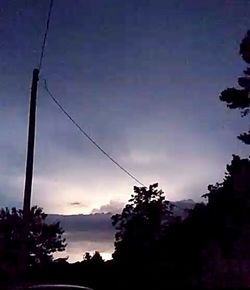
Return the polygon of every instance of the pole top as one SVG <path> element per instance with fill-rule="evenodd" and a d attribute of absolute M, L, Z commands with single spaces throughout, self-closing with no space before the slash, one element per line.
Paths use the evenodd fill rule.
<path fill-rule="evenodd" d="M 39 73 L 39 69 L 37 68 L 36 67 L 33 71 L 33 77 L 37 79 L 38 81 Z"/>

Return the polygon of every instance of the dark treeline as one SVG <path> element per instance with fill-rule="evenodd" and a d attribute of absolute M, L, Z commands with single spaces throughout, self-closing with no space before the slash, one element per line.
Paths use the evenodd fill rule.
<path fill-rule="evenodd" d="M 34 282 L 51 282 L 70 283 L 90 286 L 96 289 L 161 289 L 185 287 L 250 287 L 250 161 L 234 155 L 231 164 L 227 166 L 226 176 L 222 182 L 208 186 L 208 192 L 202 196 L 208 201 L 196 205 L 189 213 L 186 219 L 172 215 L 172 206 L 165 198 L 162 191 L 157 189 L 157 184 L 151 185 L 148 189 L 135 187 L 134 192 L 129 202 L 121 213 L 112 217 L 112 221 L 117 231 L 115 238 L 115 250 L 112 261 L 104 262 L 98 252 L 91 256 L 86 254 L 83 261 L 71 264 L 62 259 L 44 266 L 40 265 L 32 268 L 29 277 L 33 277 Z"/>
<path fill-rule="evenodd" d="M 114 241 L 115 250 L 111 261 L 105 262 L 97 251 L 92 257 L 88 252 L 84 255 L 82 261 L 72 264 L 68 263 L 66 259 L 53 260 L 53 253 L 57 251 L 63 251 L 66 245 L 63 235 L 63 231 L 59 223 L 53 224 L 46 224 L 46 216 L 39 207 L 33 207 L 31 213 L 29 238 L 28 242 L 29 256 L 29 268 L 24 278 L 30 283 L 65 283 L 82 285 L 91 287 L 95 289 L 162 289 L 186 287 L 203 287 L 207 288 L 228 287 L 250 287 L 250 159 L 234 155 L 231 163 L 227 165 L 224 179 L 214 185 L 209 185 L 206 193 L 201 193 L 205 202 L 197 203 L 193 209 L 189 209 L 185 218 L 173 214 L 174 205 L 169 202 L 162 190 L 158 189 L 158 184 L 153 184 L 148 187 L 134 187 L 134 192 L 122 212 L 113 216 L 111 221 L 116 230 Z M 10 210 L 6 208 L 0 211 L 0 273 L 1 283 L 9 283 L 14 278 L 18 278 L 18 269 L 17 265 L 21 247 L 22 211 L 14 208 Z M 239 78 L 238 82 L 241 89 L 229 88 L 223 91 L 220 96 L 221 101 L 226 102 L 228 107 L 232 109 L 240 109 L 243 117 L 249 115 L 250 101 L 249 93 L 250 89 L 250 68 L 244 70 L 244 76 Z M 245 62 L 250 63 L 250 31 L 240 44 L 240 53 Z M 250 144 L 249 139 L 249 132 L 241 134 L 238 138 L 246 144 Z"/>
<path fill-rule="evenodd" d="M 65 243 L 62 237 L 62 230 L 58 224 L 49 225 L 40 222 L 32 226 L 32 235 L 30 235 L 30 266 L 25 279 L 31 283 L 65 283 L 83 285 L 99 289 L 166 289 L 170 287 L 243 287 L 250 285 L 250 161 L 234 155 L 232 162 L 228 165 L 224 181 L 208 186 L 208 192 L 203 195 L 205 203 L 197 203 L 185 219 L 173 215 L 173 205 L 165 199 L 163 192 L 154 184 L 148 187 L 134 187 L 134 193 L 122 212 L 112 217 L 112 222 L 116 229 L 115 242 L 115 250 L 111 261 L 104 262 L 98 251 L 92 257 L 89 253 L 85 254 L 82 261 L 71 264 L 65 259 L 52 260 L 52 253 L 59 250 L 63 250 Z M 1 258 L 1 280 L 9 283 L 13 277 L 13 273 L 18 257 L 18 239 L 14 241 L 19 232 L 12 226 L 17 222 L 12 218 L 17 214 L 13 208 L 13 212 L 2 211 L 0 220 L 2 244 Z M 33 213 L 39 212 L 35 216 L 41 216 L 40 208 L 34 208 Z M 6 215 L 12 220 L 7 222 Z"/>
<path fill-rule="evenodd" d="M 43 263 L 37 263 L 31 267 L 28 276 L 30 282 L 41 283 L 47 282 L 60 283 L 68 283 L 89 286 L 95 289 L 161 289 L 185 287 L 245 287 L 250 285 L 250 160 L 241 158 L 233 155 L 232 163 L 228 165 L 224 180 L 220 183 L 208 186 L 208 192 L 203 195 L 205 203 L 197 203 L 193 209 L 189 210 L 188 216 L 184 219 L 173 215 L 173 205 L 165 199 L 163 192 L 157 188 L 157 183 L 147 187 L 134 187 L 134 193 L 128 203 L 124 208 L 121 214 L 114 215 L 111 220 L 116 229 L 115 244 L 115 250 L 111 261 L 104 262 L 98 251 L 92 256 L 86 252 L 81 262 L 70 264 L 64 259 L 60 259 Z"/>

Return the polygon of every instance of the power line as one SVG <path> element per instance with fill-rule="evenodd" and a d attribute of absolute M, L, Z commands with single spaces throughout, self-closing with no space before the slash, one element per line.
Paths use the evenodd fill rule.
<path fill-rule="evenodd" d="M 139 184 L 145 187 L 146 187 L 143 183 L 138 180 L 138 179 L 122 166 L 112 157 L 91 137 L 89 135 L 86 131 L 82 129 L 82 128 L 70 115 L 58 101 L 51 92 L 48 87 L 47 84 L 46 80 L 44 78 L 44 87 L 46 91 L 49 95 L 53 101 L 58 107 L 67 117 L 78 129 L 95 147 L 99 150 L 108 158 L 125 173 Z"/>
<path fill-rule="evenodd" d="M 48 35 L 50 23 L 52 8 L 53 8 L 54 0 L 50 0 L 49 10 L 48 13 L 46 26 L 44 36 L 42 45 L 40 58 L 39 65 L 39 72 L 41 69 L 43 60 L 45 51 L 45 47 Z"/>

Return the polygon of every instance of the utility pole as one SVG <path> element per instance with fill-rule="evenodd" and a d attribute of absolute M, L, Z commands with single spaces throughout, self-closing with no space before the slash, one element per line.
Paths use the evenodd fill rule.
<path fill-rule="evenodd" d="M 39 78 L 39 71 L 36 67 L 33 71 L 32 83 L 30 99 L 29 121 L 28 134 L 27 154 L 26 165 L 26 172 L 24 193 L 23 208 L 23 219 L 22 238 L 21 243 L 22 241 L 21 252 L 20 250 L 19 272 L 20 274 L 24 273 L 27 268 L 28 256 L 28 250 L 27 246 L 29 230 L 30 216 L 31 194 L 32 190 L 33 168 L 34 154 L 35 134 L 36 112 L 37 91 L 37 87 Z"/>

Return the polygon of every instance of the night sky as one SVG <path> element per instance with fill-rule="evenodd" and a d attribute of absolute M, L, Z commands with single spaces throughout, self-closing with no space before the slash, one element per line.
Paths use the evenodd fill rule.
<path fill-rule="evenodd" d="M 232 153 L 246 155 L 249 149 L 235 137 L 246 128 L 247 120 L 241 120 L 239 112 L 229 111 L 219 100 L 219 93 L 227 87 L 234 86 L 245 65 L 238 54 L 240 42 L 250 25 L 250 1 L 242 0 L 181 1 L 151 0 L 55 0 L 45 57 L 39 83 L 34 182 L 32 203 L 40 205 L 49 213 L 71 214 L 78 213 L 91 213 L 93 209 L 126 201 L 132 192 L 135 183 L 89 143 L 65 117 L 51 101 L 43 87 L 43 78 L 47 79 L 49 88 L 77 122 L 110 154 L 146 185 L 157 182 L 170 200 L 192 199 L 197 200 L 206 192 L 207 185 L 222 180 L 226 164 L 230 162 Z M 0 131 L 0 206 L 22 206 L 27 133 L 28 108 L 32 70 L 38 64 L 49 1 L 41 0 L 1 0 L 0 7 Z"/>

